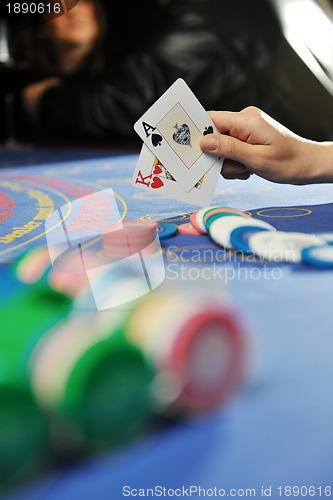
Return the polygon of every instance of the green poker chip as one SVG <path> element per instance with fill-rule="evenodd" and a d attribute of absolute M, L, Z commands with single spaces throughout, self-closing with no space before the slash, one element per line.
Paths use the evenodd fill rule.
<path fill-rule="evenodd" d="M 45 461 L 49 451 L 48 444 L 47 429 L 47 425 L 45 417 L 38 408 L 34 400 L 29 391 L 8 385 L 0 384 L 0 486 L 9 484 L 40 468 Z"/>
<path fill-rule="evenodd" d="M 59 408 L 54 408 L 55 412 L 65 416 L 74 423 L 77 431 L 82 435 L 83 439 L 89 447 L 96 447 L 116 444 L 125 440 L 143 428 L 150 414 L 150 393 L 149 389 L 153 374 L 152 368 L 138 349 L 126 341 L 121 331 L 112 334 L 109 338 L 94 345 L 83 354 L 72 369 Z"/>
<path fill-rule="evenodd" d="M 240 214 L 237 214 L 229 212 L 221 212 L 223 213 L 218 213 L 207 217 L 205 224 L 206 227 L 208 231 L 209 232 L 211 225 L 214 221 L 220 218 L 230 216 L 235 216 L 244 217 Z"/>

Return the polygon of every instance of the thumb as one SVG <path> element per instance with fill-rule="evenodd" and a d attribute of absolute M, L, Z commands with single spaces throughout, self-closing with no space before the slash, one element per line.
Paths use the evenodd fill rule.
<path fill-rule="evenodd" d="M 237 161 L 246 166 L 251 166 L 252 161 L 255 157 L 256 151 L 256 146 L 251 144 L 246 143 L 228 135 L 220 134 L 209 134 L 201 138 L 200 145 L 201 149 L 205 152 Z"/>

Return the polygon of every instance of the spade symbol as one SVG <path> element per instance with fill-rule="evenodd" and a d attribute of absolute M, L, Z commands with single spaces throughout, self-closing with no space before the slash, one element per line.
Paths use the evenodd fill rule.
<path fill-rule="evenodd" d="M 207 135 L 213 133 L 213 127 L 211 126 L 207 126 L 209 127 L 205 127 L 203 134 L 203 135 Z"/>
<path fill-rule="evenodd" d="M 177 124 L 175 125 L 176 131 L 173 135 L 173 140 L 177 143 L 181 145 L 191 146 L 191 134 L 189 126 L 186 124 L 182 124 L 179 128 Z"/>
<path fill-rule="evenodd" d="M 162 136 L 158 134 L 152 134 L 151 138 L 153 146 L 155 147 L 161 145 L 162 140 Z"/>

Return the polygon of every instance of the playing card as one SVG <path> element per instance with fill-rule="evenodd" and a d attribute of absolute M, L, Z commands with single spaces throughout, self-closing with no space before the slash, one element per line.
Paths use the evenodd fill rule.
<path fill-rule="evenodd" d="M 183 79 L 178 79 L 151 107 L 134 125 L 135 130 L 144 142 L 168 169 L 171 174 L 185 191 L 190 191 L 201 177 L 207 173 L 217 160 L 215 156 L 202 152 L 199 144 L 201 136 L 209 133 L 218 132 L 209 116 Z"/>
<path fill-rule="evenodd" d="M 134 187 L 155 193 L 167 198 L 175 198 L 193 204 L 201 206 L 206 206 L 210 204 L 215 188 L 218 177 L 221 170 L 221 160 L 216 160 L 214 165 L 209 170 L 195 185 L 190 192 L 185 192 L 169 171 L 169 165 L 167 169 L 153 153 L 144 143 L 141 152 L 132 181 Z"/>

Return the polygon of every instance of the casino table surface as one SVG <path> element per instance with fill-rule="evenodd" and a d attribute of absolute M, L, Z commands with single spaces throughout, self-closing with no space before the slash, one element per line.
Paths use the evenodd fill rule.
<path fill-rule="evenodd" d="M 270 264 L 234 257 L 214 245 L 208 237 L 179 234 L 163 241 L 166 263 L 177 255 L 191 256 L 206 249 L 213 250 L 209 262 L 201 262 L 202 266 L 225 269 L 220 287 L 225 287 L 248 330 L 249 357 L 246 382 L 230 403 L 208 414 L 158 428 L 117 450 L 68 467 L 56 467 L 47 476 L 7 494 L 5 498 L 28 499 L 87 499 L 96 498 L 117 500 L 124 497 L 123 487 L 143 489 L 159 486 L 171 489 L 194 486 L 205 489 L 224 488 L 226 496 L 246 496 L 245 489 L 254 488 L 257 496 L 262 496 L 261 488 L 272 487 L 271 498 L 284 497 L 284 486 L 316 487 L 316 497 L 325 496 L 325 486 L 333 486 L 333 272 L 299 264 L 278 263 Z M 130 179 L 138 157 L 137 153 L 115 152 L 44 150 L 0 151 L 0 265 L 3 277 L 0 283 L 2 297 L 10 287 L 16 286 L 6 272 L 11 262 L 26 249 L 45 244 L 44 224 L 29 226 L 40 207 L 56 208 L 72 202 L 77 195 L 113 188 L 119 209 L 125 219 L 169 220 L 178 224 L 188 222 L 190 214 L 198 207 L 133 189 Z M 212 203 L 244 210 L 282 230 L 315 233 L 333 231 L 333 185 L 295 186 L 274 184 L 253 176 L 247 181 L 227 181 L 220 178 Z M 30 229 L 12 239 L 16 227 Z M 311 497 L 310 490 L 303 489 L 303 496 Z M 199 498 L 199 493 L 192 490 L 192 498 Z"/>

